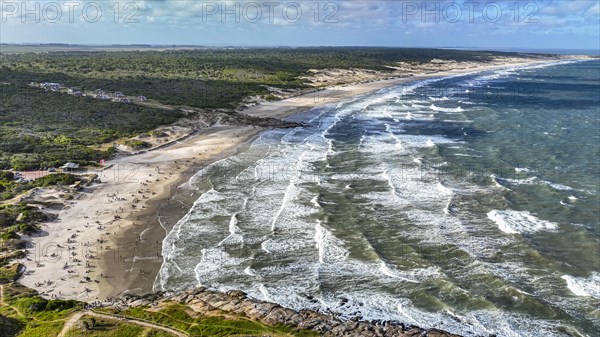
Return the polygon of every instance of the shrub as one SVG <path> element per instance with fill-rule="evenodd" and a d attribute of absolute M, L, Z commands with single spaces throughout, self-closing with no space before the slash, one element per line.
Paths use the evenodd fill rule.
<path fill-rule="evenodd" d="M 123 145 L 127 146 L 133 149 L 139 149 L 146 148 L 150 147 L 150 144 L 146 142 L 140 140 L 132 139 L 128 139 L 123 142 Z"/>
<path fill-rule="evenodd" d="M 14 180 L 14 175 L 12 172 L 8 171 L 0 171 L 0 182 L 4 181 L 6 182 L 10 182 Z"/>

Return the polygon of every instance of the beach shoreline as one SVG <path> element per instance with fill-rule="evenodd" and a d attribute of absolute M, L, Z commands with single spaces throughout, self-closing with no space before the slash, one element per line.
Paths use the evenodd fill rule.
<path fill-rule="evenodd" d="M 192 204 L 181 205 L 181 200 L 175 200 L 176 194 L 180 192 L 179 188 L 186 183 L 204 167 L 235 154 L 251 143 L 265 128 L 256 128 L 245 135 L 230 147 L 218 153 L 192 165 L 178 172 L 176 179 L 169 187 L 169 191 L 160 198 L 148 202 L 147 209 L 134 219 L 144 226 L 131 226 L 126 228 L 113 239 L 116 247 L 110 250 L 99 263 L 100 270 L 113 270 L 113 274 L 109 276 L 103 286 L 99 288 L 98 298 L 113 297 L 131 292 L 136 293 L 146 293 L 152 290 L 154 282 L 163 262 L 162 249 L 162 241 L 180 218 L 188 212 Z M 162 214 L 164 208 L 177 209 L 169 216 Z M 195 200 L 200 194 L 194 191 L 188 198 Z M 123 253 L 123 248 L 132 254 L 126 254 L 124 258 L 119 258 L 119 253 Z M 131 261 L 132 257 L 142 258 L 138 261 Z M 131 251 L 131 246 L 135 247 L 135 251 Z"/>
<path fill-rule="evenodd" d="M 151 221 L 160 205 L 173 196 L 178 186 L 183 183 L 199 168 L 234 153 L 239 146 L 261 132 L 265 128 L 253 126 L 215 126 L 166 147 L 133 155 L 123 156 L 110 161 L 105 169 L 89 172 L 96 174 L 101 182 L 85 186 L 56 214 L 57 218 L 42 224 L 40 233 L 28 238 L 28 257 L 19 261 L 27 268 L 19 282 L 26 286 L 38 290 L 42 296 L 50 298 L 75 299 L 89 302 L 116 296 L 129 289 L 133 281 L 146 282 L 152 273 L 146 273 L 146 268 L 135 266 L 135 261 L 152 261 L 159 267 L 162 262 L 161 245 L 165 232 L 158 221 Z M 152 256 L 140 256 L 142 243 L 154 243 L 152 250 L 145 246 L 144 253 L 152 251 Z M 47 200 L 57 199 L 51 196 L 39 196 Z"/>
<path fill-rule="evenodd" d="M 86 187 L 57 215 L 59 219 L 43 224 L 41 234 L 30 238 L 29 257 L 21 261 L 26 267 L 27 273 L 19 280 L 22 284 L 38 290 L 43 296 L 86 301 L 102 300 L 128 292 L 143 293 L 150 292 L 163 261 L 162 253 L 162 241 L 174 223 L 162 224 L 158 213 L 178 192 L 178 186 L 185 183 L 203 166 L 232 155 L 267 128 L 252 126 L 213 126 L 178 142 L 152 151 L 117 158 L 109 162 L 111 168 L 96 172 L 103 183 Z M 465 75 L 487 71 L 531 65 L 551 61 L 538 59 L 522 60 L 500 64 L 485 64 L 478 67 L 473 67 L 335 87 L 279 101 L 267 102 L 248 108 L 241 113 L 257 117 L 285 118 L 297 113 L 328 104 L 340 102 L 396 85 L 429 79 Z M 185 213 L 189 212 L 189 204 L 181 205 Z M 190 200 L 196 198 L 200 195 L 189 195 Z"/>

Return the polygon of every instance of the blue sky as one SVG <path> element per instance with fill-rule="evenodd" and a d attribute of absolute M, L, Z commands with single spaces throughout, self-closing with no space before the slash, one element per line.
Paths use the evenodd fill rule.
<path fill-rule="evenodd" d="M 476 1 L 286 1 L 260 1 L 249 0 L 227 1 L 160 0 L 144 1 L 12 1 L 2 0 L 1 43 L 137 44 L 149 44 L 267 46 L 336 46 L 473 47 L 495 49 L 517 48 L 552 49 L 600 49 L 600 0 L 524 1 Z"/>

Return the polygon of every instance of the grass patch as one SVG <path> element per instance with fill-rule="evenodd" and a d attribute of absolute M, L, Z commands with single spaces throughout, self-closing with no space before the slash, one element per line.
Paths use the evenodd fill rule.
<path fill-rule="evenodd" d="M 18 263 L 14 263 L 13 265 L 0 267 L 0 284 L 15 281 L 20 275 L 20 270 L 22 270 L 22 264 Z"/>
<path fill-rule="evenodd" d="M 29 322 L 18 336 L 19 337 L 55 337 L 59 334 L 63 327 L 65 322 L 63 321 L 59 321 L 57 322 Z"/>
<path fill-rule="evenodd" d="M 301 336 L 305 337 L 314 336 L 319 336 L 319 334 L 313 331 L 303 330 L 300 331 L 283 325 L 272 326 L 256 321 L 239 316 L 209 316 L 193 317 L 188 314 L 192 309 L 184 305 L 174 302 L 165 306 L 158 311 L 151 310 L 147 307 L 142 306 L 125 310 L 120 312 L 111 311 L 125 316 L 134 317 L 176 328 L 180 330 L 185 331 L 192 336 L 203 337 L 217 337 L 251 335 L 260 336 L 264 335 L 277 336 Z M 102 311 L 110 311 L 105 309 Z"/>
<path fill-rule="evenodd" d="M 151 330 L 139 325 L 123 322 L 116 320 L 112 320 L 101 318 L 96 318 L 92 316 L 83 316 L 72 328 L 67 331 L 66 336 L 71 337 L 129 337 L 146 336 L 146 334 L 141 334 L 146 330 Z"/>
<path fill-rule="evenodd" d="M 69 316 L 73 313 L 83 308 L 83 303 L 71 300 L 48 300 L 41 298 L 35 290 L 23 286 L 17 283 L 4 284 L 4 301 L 7 306 L 0 308 L 0 315 L 19 323 L 15 325 L 20 329 L 11 336 L 28 337 L 54 337 L 60 332 Z"/>

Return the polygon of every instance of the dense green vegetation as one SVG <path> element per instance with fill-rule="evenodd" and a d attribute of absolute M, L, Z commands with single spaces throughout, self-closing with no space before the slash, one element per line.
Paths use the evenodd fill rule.
<path fill-rule="evenodd" d="M 68 186 L 74 184 L 76 181 L 76 177 L 70 174 L 60 173 L 50 174 L 41 178 L 28 182 L 23 182 L 19 183 L 15 181 L 13 173 L 9 171 L 0 171 L 0 200 L 5 200 L 10 199 L 24 192 L 36 187 L 61 186 Z"/>
<path fill-rule="evenodd" d="M 102 150 L 92 146 L 110 142 L 121 137 L 129 137 L 155 128 L 160 125 L 171 124 L 183 116 L 181 112 L 167 112 L 163 110 L 135 105 L 110 102 L 84 97 L 77 97 L 55 92 L 46 92 L 41 89 L 18 83 L 12 83 L 8 85 L 0 85 L 0 169 L 9 168 L 20 170 L 59 166 L 68 161 L 84 164 L 89 161 L 94 161 L 110 157 L 113 152 L 112 148 Z"/>
<path fill-rule="evenodd" d="M 46 215 L 34 208 L 23 204 L 13 204 L 9 205 L 0 205 L 0 284 L 15 281 L 21 276 L 23 269 L 20 263 L 11 263 L 12 260 L 25 258 L 26 254 L 24 250 L 26 244 L 20 237 L 19 233 L 32 233 L 38 230 L 38 223 L 47 219 Z"/>
<path fill-rule="evenodd" d="M 123 140 L 123 145 L 127 146 L 133 149 L 141 149 L 150 147 L 150 144 L 140 140 L 132 139 L 128 139 L 124 141 Z"/>
<path fill-rule="evenodd" d="M 260 49 L 206 49 L 192 50 L 60 52 L 9 54 L 0 54 L 0 167 L 21 170 L 57 166 L 69 161 L 83 164 L 112 156 L 114 149 L 104 146 L 102 151 L 98 145 L 112 142 L 120 138 L 128 138 L 174 122 L 184 116 L 180 110 L 165 110 L 132 104 L 124 104 L 87 97 L 75 97 L 64 93 L 48 92 L 28 85 L 32 83 L 56 82 L 68 87 L 76 87 L 88 92 L 97 89 L 113 92 L 119 91 L 131 96 L 142 95 L 166 105 L 202 108 L 233 108 L 246 97 L 256 94 L 270 100 L 275 99 L 266 86 L 288 89 L 306 87 L 301 78 L 311 69 L 336 68 L 358 68 L 388 71 L 388 66 L 400 61 L 421 63 L 436 59 L 461 61 L 470 60 L 487 61 L 496 53 L 446 50 L 386 48 L 282 48 Z M 143 148 L 143 144 L 134 144 L 136 148 Z"/>
<path fill-rule="evenodd" d="M 3 75 L 0 81 L 24 84 L 32 82 L 57 82 L 87 90 L 103 89 L 108 92 L 121 91 L 129 95 L 143 95 L 169 105 L 185 105 L 203 108 L 218 108 L 234 105 L 244 97 L 256 94 L 269 94 L 264 85 L 286 88 L 304 87 L 304 82 L 298 78 L 310 69 L 337 68 L 359 68 L 386 71 L 390 70 L 387 66 L 399 61 L 422 63 L 435 59 L 462 61 L 470 60 L 487 61 L 493 54 L 489 52 L 482 52 L 424 49 L 380 48 L 290 48 L 272 49 L 220 49 L 152 51 L 96 52 L 65 52 L 0 55 Z"/>
<path fill-rule="evenodd" d="M 21 270 L 23 267 L 23 265 L 19 263 L 14 263 L 14 264 L 6 266 L 0 266 L 0 284 L 10 282 L 16 281 L 20 276 Z"/>
<path fill-rule="evenodd" d="M 35 290 L 24 287 L 17 283 L 3 284 L 4 292 L 4 306 L 0 306 L 0 322 L 3 321 L 7 322 L 7 326 L 1 328 L 2 336 L 39 337 L 55 337 L 61 331 L 66 319 L 74 312 L 83 308 L 83 303 L 71 300 L 47 300 L 40 297 Z"/>
<path fill-rule="evenodd" d="M 17 232 L 24 233 L 31 233 L 37 231 L 37 224 L 46 220 L 47 219 L 46 215 L 39 211 L 35 207 L 29 206 L 24 203 L 20 203 L 18 204 L 0 205 L 0 242 L 1 242 L 11 239 L 17 239 L 18 237 Z"/>

